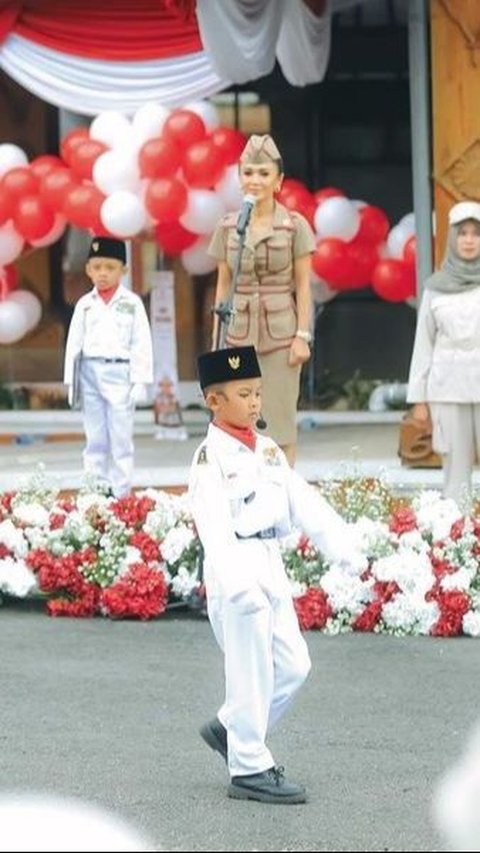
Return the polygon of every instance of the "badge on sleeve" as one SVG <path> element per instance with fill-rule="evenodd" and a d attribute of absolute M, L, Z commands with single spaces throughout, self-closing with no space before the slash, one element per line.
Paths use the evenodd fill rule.
<path fill-rule="evenodd" d="M 264 461 L 266 465 L 274 465 L 276 466 L 281 465 L 281 460 L 277 448 L 273 447 L 267 447 L 263 449 Z"/>
<path fill-rule="evenodd" d="M 202 445 L 202 447 L 197 458 L 197 465 L 207 464 L 208 463 L 206 447 Z"/>

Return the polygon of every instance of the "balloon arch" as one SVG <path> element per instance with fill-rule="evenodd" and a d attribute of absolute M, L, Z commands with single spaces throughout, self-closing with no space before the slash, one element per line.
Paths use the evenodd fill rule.
<path fill-rule="evenodd" d="M 215 269 L 215 261 L 206 254 L 210 236 L 223 213 L 237 209 L 243 202 L 238 180 L 238 159 L 247 139 L 241 132 L 219 124 L 217 110 L 209 102 L 200 101 L 172 111 L 157 103 L 145 103 L 130 119 L 117 111 L 104 111 L 94 118 L 89 127 L 73 128 L 61 141 L 59 155 L 42 155 L 29 162 L 24 150 L 11 143 L 0 144 L 0 345 L 14 343 L 34 328 L 41 317 L 41 302 L 34 293 L 17 288 L 15 261 L 26 251 L 51 245 L 60 239 L 68 225 L 99 234 L 131 239 L 143 234 L 153 238 L 168 256 L 180 256 L 186 271 L 193 275 L 207 274 Z M 318 301 L 327 301 L 339 292 L 369 286 L 383 299 L 400 303 L 415 296 L 415 227 L 413 213 L 409 213 L 392 227 L 383 209 L 363 201 L 349 199 L 341 189 L 326 186 L 312 193 L 300 180 L 286 178 L 277 197 L 287 208 L 299 211 L 308 219 L 318 237 L 313 259 L 313 292 Z"/>

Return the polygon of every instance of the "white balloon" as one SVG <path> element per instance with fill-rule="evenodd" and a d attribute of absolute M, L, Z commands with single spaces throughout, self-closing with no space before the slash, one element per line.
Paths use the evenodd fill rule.
<path fill-rule="evenodd" d="M 350 202 L 359 210 L 369 205 L 368 204 L 368 203 L 364 201 L 359 199 L 355 199 Z"/>
<path fill-rule="evenodd" d="M 120 190 L 136 192 L 140 189 L 140 177 L 137 159 L 134 150 L 130 149 L 127 151 L 113 150 L 105 152 L 98 157 L 93 166 L 93 181 L 100 190 L 107 195 Z"/>
<path fill-rule="evenodd" d="M 193 233 L 200 234 L 211 234 L 225 212 L 225 206 L 216 192 L 208 190 L 199 189 L 189 191 L 187 206 L 185 211 L 179 220 L 182 226 Z"/>
<path fill-rule="evenodd" d="M 387 237 L 387 245 L 390 252 L 390 256 L 393 258 L 402 258 L 405 245 L 408 240 L 414 233 L 408 223 L 406 224 L 397 223 L 390 231 Z"/>
<path fill-rule="evenodd" d="M 134 138 L 140 147 L 147 140 L 160 136 L 165 122 L 170 114 L 170 110 L 159 104 L 152 102 L 148 102 L 139 108 L 134 115 L 132 121 L 132 126 Z"/>
<path fill-rule="evenodd" d="M 406 227 L 407 228 L 411 229 L 412 233 L 416 232 L 415 231 L 415 216 L 414 212 L 410 212 L 405 215 L 399 220 L 398 224 Z"/>
<path fill-rule="evenodd" d="M 182 251 L 181 256 L 182 263 L 187 272 L 193 275 L 202 275 L 207 274 L 215 270 L 217 264 L 216 259 L 208 255 L 207 251 L 210 241 L 210 237 L 199 239 L 194 245 Z"/>
<path fill-rule="evenodd" d="M 27 315 L 24 308 L 19 304 L 10 298 L 0 302 L 0 344 L 11 344 L 21 339 L 29 330 Z"/>
<path fill-rule="evenodd" d="M 349 199 L 339 196 L 328 198 L 316 209 L 314 219 L 314 226 L 317 233 L 322 237 L 336 237 L 349 242 L 357 234 L 360 224 L 360 219 L 359 212 Z"/>
<path fill-rule="evenodd" d="M 224 204 L 227 211 L 234 211 L 241 207 L 243 200 L 243 194 L 241 190 L 237 165 L 234 164 L 227 167 L 223 177 L 215 186 L 215 191 Z"/>
<path fill-rule="evenodd" d="M 94 119 L 90 125 L 89 132 L 90 138 L 100 141 L 112 148 L 119 144 L 119 141 L 130 137 L 132 130 L 129 120 L 120 112 L 113 110 L 107 110 L 102 112 Z"/>
<path fill-rule="evenodd" d="M 214 105 L 208 101 L 204 100 L 200 100 L 186 104 L 183 109 L 193 112 L 199 116 L 203 121 L 207 130 L 211 130 L 218 126 L 220 123 L 219 113 Z"/>
<path fill-rule="evenodd" d="M 56 242 L 63 234 L 67 225 L 66 216 L 56 213 L 53 225 L 49 232 L 41 238 L 34 240 L 30 240 L 30 245 L 36 248 L 48 246 Z"/>
<path fill-rule="evenodd" d="M 15 229 L 12 222 L 8 221 L 7 223 L 0 227 L 0 268 L 13 262 L 20 254 L 24 245 L 24 239 Z"/>
<path fill-rule="evenodd" d="M 8 143 L 0 144 L 0 177 L 13 168 L 24 166 L 28 164 L 28 158 L 24 150 L 15 144 Z"/>
<path fill-rule="evenodd" d="M 103 202 L 100 211 L 100 218 L 104 227 L 110 231 L 114 235 L 125 238 L 134 236 L 141 232 L 145 226 L 145 210 L 141 201 L 136 195 L 130 192 L 121 190 L 113 193 Z"/>
<path fill-rule="evenodd" d="M 15 290 L 9 294 L 8 301 L 13 301 L 23 309 L 28 326 L 28 331 L 36 327 L 40 320 L 42 315 L 42 304 L 36 295 L 30 291 L 22 289 Z"/>

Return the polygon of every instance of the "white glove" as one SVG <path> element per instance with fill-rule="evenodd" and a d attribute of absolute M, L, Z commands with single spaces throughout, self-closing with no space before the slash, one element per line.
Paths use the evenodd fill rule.
<path fill-rule="evenodd" d="M 141 383 L 136 383 L 131 386 L 130 392 L 130 401 L 135 405 L 147 402 L 147 390 L 145 384 Z"/>

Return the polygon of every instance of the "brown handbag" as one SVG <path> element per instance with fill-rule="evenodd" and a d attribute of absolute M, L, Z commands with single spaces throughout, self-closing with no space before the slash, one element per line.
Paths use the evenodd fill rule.
<path fill-rule="evenodd" d="M 432 425 L 430 420 L 418 420 L 408 411 L 403 417 L 400 427 L 398 454 L 402 465 L 414 468 L 442 468 L 441 456 L 432 449 Z"/>

